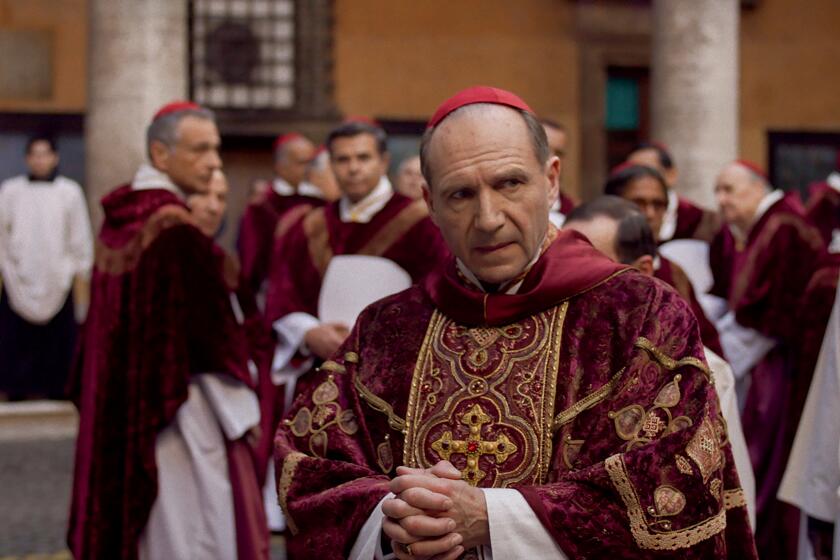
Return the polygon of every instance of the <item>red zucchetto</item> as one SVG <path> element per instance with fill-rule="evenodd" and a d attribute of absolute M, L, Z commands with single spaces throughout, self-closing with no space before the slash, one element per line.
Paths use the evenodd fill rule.
<path fill-rule="evenodd" d="M 200 110 L 201 106 L 193 102 L 185 100 L 181 100 L 168 103 L 162 107 L 154 114 L 153 121 L 164 116 L 177 112 L 187 110 Z"/>
<path fill-rule="evenodd" d="M 294 140 L 301 139 L 304 137 L 296 132 L 290 132 L 290 133 L 279 135 L 275 140 L 273 146 L 273 150 L 276 151 L 281 147 L 286 144 Z"/>
<path fill-rule="evenodd" d="M 442 103 L 428 122 L 427 128 L 432 128 L 436 126 L 450 114 L 456 110 L 467 105 L 485 103 L 502 105 L 521 110 L 534 114 L 533 110 L 518 96 L 506 90 L 485 86 L 473 86 L 457 93 Z"/>

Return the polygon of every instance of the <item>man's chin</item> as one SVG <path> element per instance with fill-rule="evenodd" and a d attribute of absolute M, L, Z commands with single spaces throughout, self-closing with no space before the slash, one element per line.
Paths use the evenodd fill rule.
<path fill-rule="evenodd" d="M 501 264 L 492 266 L 477 266 L 470 269 L 481 282 L 488 284 L 495 284 L 499 285 L 504 284 L 516 278 L 524 270 L 524 266 L 517 266 L 513 264 Z"/>

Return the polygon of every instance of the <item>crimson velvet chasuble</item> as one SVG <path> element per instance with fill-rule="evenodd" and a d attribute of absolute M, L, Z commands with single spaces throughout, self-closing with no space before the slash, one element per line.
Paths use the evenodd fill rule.
<path fill-rule="evenodd" d="M 398 464 L 427 467 L 447 458 L 461 471 L 464 480 L 479 487 L 517 488 L 568 558 L 756 558 L 744 500 L 696 324 L 687 303 L 670 287 L 606 259 L 576 232 L 562 231 L 526 275 L 517 295 L 486 294 L 466 285 L 452 259 L 419 285 L 368 306 L 335 359 L 324 363 L 308 391 L 300 394 L 275 439 L 279 499 L 293 533 L 288 546 L 293 557 L 346 558 L 362 525 L 383 496 Z"/>
<path fill-rule="evenodd" d="M 138 543 L 157 495 L 156 439 L 187 398 L 190 376 L 205 372 L 226 373 L 251 386 L 247 365 L 249 347 L 243 329 L 237 324 L 228 295 L 234 286 L 238 271 L 211 240 L 193 226 L 188 210 L 175 194 L 162 189 L 136 190 L 124 185 L 104 198 L 105 220 L 97 242 L 91 304 L 80 347 L 72 394 L 80 413 L 73 495 L 68 542 L 76 559 L 135 559 L 138 554 Z M 235 463 L 229 462 L 236 497 Z M 241 503 L 234 503 L 238 518 Z"/>

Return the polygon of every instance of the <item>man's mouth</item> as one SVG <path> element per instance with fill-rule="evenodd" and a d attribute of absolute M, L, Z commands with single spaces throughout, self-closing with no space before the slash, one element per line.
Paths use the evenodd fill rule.
<path fill-rule="evenodd" d="M 484 255 L 490 254 L 494 252 L 498 251 L 513 244 L 513 242 L 505 242 L 491 245 L 487 245 L 474 248 L 474 251 Z"/>

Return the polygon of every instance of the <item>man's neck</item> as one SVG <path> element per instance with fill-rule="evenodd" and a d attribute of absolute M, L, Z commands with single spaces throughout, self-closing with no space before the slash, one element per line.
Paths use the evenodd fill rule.
<path fill-rule="evenodd" d="M 28 180 L 31 182 L 54 182 L 58 174 L 58 170 L 55 169 L 45 175 L 37 175 L 30 172 L 28 175 Z"/>
<path fill-rule="evenodd" d="M 173 182 L 170 177 L 160 170 L 147 163 L 143 163 L 136 173 L 130 187 L 134 190 L 162 189 L 171 192 L 183 200 L 186 200 L 187 193 Z"/>
<path fill-rule="evenodd" d="M 360 199 L 354 202 L 347 195 L 343 194 L 339 202 L 339 209 L 340 217 L 343 222 L 364 223 L 368 223 L 387 203 L 391 198 L 393 194 L 393 190 L 390 182 L 386 176 L 382 176 L 377 186 Z"/>

